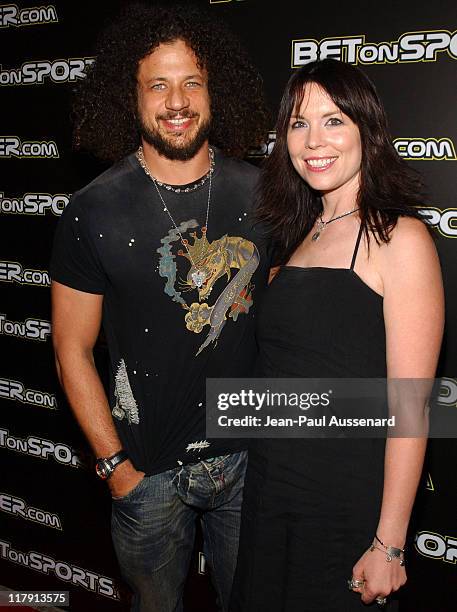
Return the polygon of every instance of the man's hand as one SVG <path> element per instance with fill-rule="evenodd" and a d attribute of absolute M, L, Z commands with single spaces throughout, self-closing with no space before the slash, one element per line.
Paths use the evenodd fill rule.
<path fill-rule="evenodd" d="M 130 460 L 126 460 L 116 467 L 111 477 L 107 481 L 113 498 L 120 498 L 125 496 L 137 486 L 140 481 L 144 478 L 145 474 L 144 472 L 136 470 Z"/>

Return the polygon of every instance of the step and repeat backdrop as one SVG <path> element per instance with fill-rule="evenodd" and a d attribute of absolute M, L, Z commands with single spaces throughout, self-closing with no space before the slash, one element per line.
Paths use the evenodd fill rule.
<path fill-rule="evenodd" d="M 0 354 L 0 584 L 12 589 L 70 590 L 71 610 L 127 611 L 130 593 L 120 578 L 110 539 L 110 501 L 107 489 L 94 475 L 93 458 L 58 385 L 53 358 L 48 266 L 55 227 L 72 194 L 106 168 L 90 156 L 71 151 L 71 97 L 74 84 L 84 77 L 85 68 L 95 60 L 93 43 L 105 20 L 129 2 L 61 0 L 50 3 L 31 0 L 0 4 Z M 429 191 L 422 212 L 432 226 L 442 264 L 446 293 L 447 321 L 439 374 L 442 378 L 438 402 L 449 411 L 457 411 L 457 119 L 457 6 L 453 0 L 431 3 L 385 1 L 381 3 L 351 2 L 301 3 L 294 0 L 194 0 L 227 21 L 241 37 L 262 72 L 273 118 L 284 86 L 292 71 L 309 61 L 329 56 L 361 66 L 376 84 L 389 114 L 393 142 L 400 156 L 422 173 Z M 413 515 L 408 556 L 409 583 L 403 591 L 402 611 L 457 610 L 457 445 L 454 439 L 430 440 L 425 469 Z M 210 612 L 216 609 L 198 547 L 186 591 L 186 610 Z M 274 122 L 264 146 L 251 151 L 250 160 L 258 165 L 272 150 L 275 140 Z M 96 352 L 103 376 L 105 353 L 102 342 Z"/>

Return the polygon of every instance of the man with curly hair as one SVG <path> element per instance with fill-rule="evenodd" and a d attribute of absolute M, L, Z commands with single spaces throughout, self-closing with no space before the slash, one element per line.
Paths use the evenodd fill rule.
<path fill-rule="evenodd" d="M 266 115 L 261 78 L 232 33 L 190 3 L 178 7 L 133 5 L 106 30 L 100 41 L 96 60 L 79 88 L 75 110 L 75 144 L 115 164 L 73 196 L 58 226 L 51 265 L 53 306 L 53 335 L 58 372 L 69 402 L 97 457 L 97 474 L 108 482 L 113 499 L 112 535 L 122 574 L 134 590 L 133 610 L 163 612 L 182 611 L 182 593 L 193 549 L 197 519 L 201 521 L 205 553 L 221 610 L 227 610 L 236 559 L 242 489 L 246 459 L 244 441 L 205 438 L 205 378 L 250 376 L 256 353 L 254 334 L 255 311 L 267 276 L 266 248 L 249 215 L 258 171 L 240 158 L 265 135 Z M 110 389 L 106 394 L 94 365 L 93 350 L 102 323 L 110 355 Z"/>

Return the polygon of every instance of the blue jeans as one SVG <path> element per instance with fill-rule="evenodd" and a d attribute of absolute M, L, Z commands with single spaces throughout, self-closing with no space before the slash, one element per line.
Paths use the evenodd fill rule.
<path fill-rule="evenodd" d="M 190 564 L 195 539 L 196 521 L 200 518 L 203 534 L 203 550 L 217 595 L 218 605 L 223 612 L 227 612 L 237 558 L 243 482 L 248 452 L 243 452 L 214 458 L 183 466 L 145 478 L 130 492 L 122 498 L 113 498 L 112 515 L 112 536 L 122 575 L 134 592 L 132 612 L 181 612 L 183 608 L 182 599 L 183 590 Z"/>

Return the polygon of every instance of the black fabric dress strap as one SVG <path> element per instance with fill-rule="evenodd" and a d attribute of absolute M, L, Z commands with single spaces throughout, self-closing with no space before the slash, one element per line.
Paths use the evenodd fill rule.
<path fill-rule="evenodd" d="M 358 234 L 355 246 L 351 263 L 350 269 L 353 270 L 358 252 L 359 247 L 363 231 L 363 227 L 361 224 Z"/>

